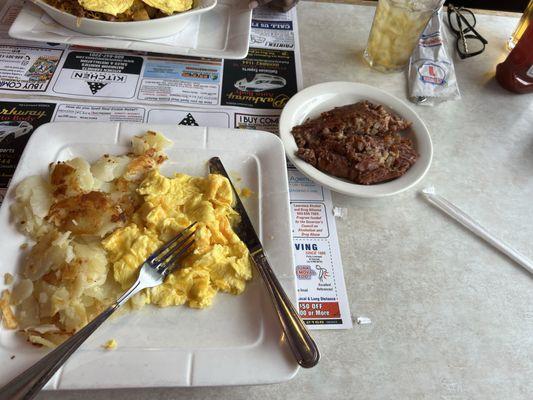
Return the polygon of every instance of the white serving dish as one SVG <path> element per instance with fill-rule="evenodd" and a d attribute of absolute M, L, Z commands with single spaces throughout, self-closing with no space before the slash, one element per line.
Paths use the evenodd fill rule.
<path fill-rule="evenodd" d="M 194 0 L 192 9 L 184 12 L 169 16 L 145 21 L 117 22 L 102 21 L 85 18 L 80 18 L 51 6 L 42 0 L 30 0 L 43 10 L 53 19 L 68 29 L 88 35 L 117 37 L 135 39 L 149 39 L 165 37 L 173 35 L 183 30 L 188 23 L 193 20 L 196 15 L 207 12 L 216 6 L 218 0 Z"/>
<path fill-rule="evenodd" d="M 182 32 L 170 37 L 161 39 L 129 39 L 119 36 L 93 36 L 70 30 L 53 21 L 47 21 L 48 15 L 45 11 L 30 2 L 26 2 L 9 30 L 9 36 L 16 39 L 52 43 L 146 52 L 177 55 L 231 59 L 243 59 L 248 53 L 252 14 L 252 10 L 249 9 L 247 0 L 218 0 L 215 7 L 207 12 L 192 15 L 190 23 L 185 26 Z"/>
<path fill-rule="evenodd" d="M 384 91 L 365 84 L 350 82 L 327 82 L 306 88 L 291 98 L 283 110 L 280 119 L 280 136 L 284 144 L 287 157 L 299 170 L 311 179 L 334 191 L 355 197 L 372 198 L 388 196 L 402 192 L 417 184 L 429 170 L 433 153 L 432 142 L 426 125 L 411 107 L 396 97 Z M 411 138 L 419 155 L 419 159 L 403 176 L 388 182 L 371 185 L 361 185 L 324 173 L 296 156 L 297 146 L 291 131 L 293 127 L 336 107 L 354 103 L 363 100 L 368 100 L 382 105 L 406 119 L 412 122 L 412 127 L 403 133 Z"/>
<path fill-rule="evenodd" d="M 196 310 L 184 307 L 159 308 L 149 307 L 107 321 L 67 362 L 49 382 L 47 389 L 75 389 L 262 384 L 289 380 L 296 374 L 298 367 L 285 341 L 266 290 L 258 274 L 254 272 L 254 277 L 241 296 L 219 294 L 210 309 Z M 9 222 L 9 212 L 15 186 L 26 176 L 45 173 L 50 162 L 80 156 L 92 161 L 105 153 L 123 153 L 128 149 L 131 137 L 150 129 L 160 131 L 175 142 L 168 151 L 169 159 L 164 165 L 163 172 L 169 175 L 176 171 L 199 175 L 207 174 L 207 160 L 213 156 L 220 156 L 230 175 L 241 178 L 240 184 L 251 189 L 256 194 L 245 200 L 245 205 L 266 249 L 273 268 L 291 299 L 295 300 L 296 286 L 293 264 L 287 173 L 283 147 L 280 140 L 272 133 L 215 128 L 183 127 L 172 125 L 101 123 L 66 123 L 44 124 L 33 133 L 22 156 L 0 213 L 0 229 L 3 233 L 0 243 L 0 275 L 16 272 L 21 254 L 20 245 L 28 240 Z M 28 344 L 14 332 L 0 328 L 0 387 L 36 361 L 46 353 Z M 118 341 L 118 349 L 107 352 L 100 346 L 112 337 Z M 0 289 L 5 287 L 1 278 Z"/>

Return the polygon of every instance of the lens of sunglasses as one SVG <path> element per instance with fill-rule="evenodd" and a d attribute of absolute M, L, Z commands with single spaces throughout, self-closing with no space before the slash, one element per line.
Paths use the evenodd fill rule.
<path fill-rule="evenodd" d="M 454 31 L 459 32 L 460 28 L 458 19 L 460 18 L 456 12 L 452 12 L 449 20 L 451 27 Z M 463 17 L 467 20 L 470 25 L 474 27 L 476 22 L 474 15 L 471 11 L 463 9 L 459 11 Z M 462 29 L 464 32 L 469 30 L 467 25 L 464 20 L 460 21 Z"/>
<path fill-rule="evenodd" d="M 484 49 L 484 45 L 482 41 L 474 35 L 465 35 L 465 41 L 458 37 L 457 44 L 457 48 L 460 53 L 466 56 L 470 55 L 470 56 L 481 53 Z M 466 48 L 465 46 L 466 43 Z"/>

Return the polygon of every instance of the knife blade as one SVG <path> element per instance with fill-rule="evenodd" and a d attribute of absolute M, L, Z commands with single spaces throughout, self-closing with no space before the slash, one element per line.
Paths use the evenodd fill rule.
<path fill-rule="evenodd" d="M 281 326 L 291 350 L 296 360 L 302 367 L 309 368 L 314 366 L 318 363 L 320 356 L 318 348 L 309 333 L 304 323 L 299 316 L 272 269 L 256 232 L 234 186 L 221 161 L 218 157 L 214 157 L 209 160 L 209 172 L 222 175 L 227 178 L 232 188 L 235 199 L 234 209 L 239 213 L 241 220 L 239 224 L 233 228 L 235 232 L 249 249 L 251 259 L 264 281 L 276 311 Z"/>
<path fill-rule="evenodd" d="M 233 228 L 235 232 L 248 248 L 252 257 L 255 252 L 262 251 L 262 245 L 259 239 L 248 215 L 241 200 L 240 199 L 234 186 L 219 157 L 214 157 L 209 160 L 209 173 L 213 174 L 214 173 L 221 175 L 227 178 L 232 188 L 234 194 L 235 204 L 233 208 L 237 211 L 241 219 L 240 223 Z"/>

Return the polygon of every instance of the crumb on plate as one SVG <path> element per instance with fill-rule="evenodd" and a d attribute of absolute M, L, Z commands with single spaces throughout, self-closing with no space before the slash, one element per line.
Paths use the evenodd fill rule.
<path fill-rule="evenodd" d="M 10 285 L 12 284 L 14 279 L 13 275 L 9 273 L 5 273 L 4 276 L 4 281 L 5 285 Z"/>
<path fill-rule="evenodd" d="M 240 190 L 240 197 L 247 198 L 249 198 L 253 193 L 254 192 L 250 189 L 246 187 L 245 187 Z"/>
<path fill-rule="evenodd" d="M 2 291 L 2 295 L 0 301 L 0 313 L 3 317 L 3 324 L 6 329 L 13 329 L 17 328 L 17 322 L 11 308 L 9 304 L 10 302 L 10 291 L 6 289 L 6 290 Z"/>
<path fill-rule="evenodd" d="M 117 342 L 115 339 L 111 339 L 107 341 L 102 347 L 106 349 L 107 350 L 113 350 L 117 348 Z"/>

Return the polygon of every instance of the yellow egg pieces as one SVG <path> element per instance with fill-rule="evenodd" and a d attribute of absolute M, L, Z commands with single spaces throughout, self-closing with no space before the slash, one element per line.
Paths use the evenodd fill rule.
<path fill-rule="evenodd" d="M 174 13 L 186 11 L 192 8 L 193 2 L 192 0 L 120 0 L 77 0 L 80 6 L 89 11 L 99 12 L 116 16 L 123 13 L 137 11 L 143 8 L 143 5 L 147 5 L 155 9 L 159 10 L 165 14 L 170 15 Z"/>
<path fill-rule="evenodd" d="M 194 238 L 195 242 L 193 253 L 184 260 L 180 268 L 172 273 L 162 285 L 145 291 L 132 301 L 137 308 L 145 304 L 154 304 L 162 307 L 185 304 L 195 308 L 203 308 L 211 305 L 213 298 L 218 290 L 239 295 L 244 290 L 245 282 L 251 279 L 252 273 L 248 250 L 231 228 L 232 223 L 238 221 L 238 214 L 232 209 L 233 197 L 231 187 L 227 179 L 219 175 L 210 175 L 206 178 L 194 177 L 183 174 L 177 174 L 171 178 L 165 177 L 156 170 L 152 170 L 138 187 L 137 191 L 143 198 L 143 202 L 128 225 L 113 232 L 102 243 L 112 264 L 114 278 L 125 290 L 133 283 L 142 262 L 156 249 L 192 223 L 196 221 Z"/>
<path fill-rule="evenodd" d="M 110 1 L 106 0 L 78 0 L 79 5 L 85 9 L 89 11 L 101 12 L 115 16 L 119 14 L 123 13 L 129 9 L 133 4 L 135 0 L 114 0 Z"/>
<path fill-rule="evenodd" d="M 146 4 L 154 8 L 158 9 L 164 13 L 170 15 L 177 12 L 181 12 L 186 11 L 192 8 L 193 2 L 192 0 L 141 0 Z"/>
<path fill-rule="evenodd" d="M 129 303 L 136 309 L 151 304 L 161 307 L 185 305 L 195 308 L 209 307 L 218 291 L 234 294 L 242 293 L 248 280 L 253 277 L 248 249 L 231 228 L 239 221 L 239 215 L 232 207 L 234 200 L 231 184 L 225 177 L 218 175 L 195 177 L 178 173 L 171 177 L 162 176 L 158 167 L 168 158 L 162 150 L 172 143 L 159 133 L 149 132 L 133 138 L 131 152 L 120 156 L 105 154 L 92 164 L 81 158 L 51 164 L 48 177 L 34 176 L 26 178 L 16 187 L 12 215 L 20 231 L 35 242 L 22 263 L 21 278 L 11 292 L 6 291 L 2 304 L 4 316 L 14 306 L 13 325 L 20 329 L 32 343 L 52 347 L 62 342 L 111 304 L 133 283 L 144 260 L 159 247 L 195 221 L 193 250 L 162 285 L 141 291 Z"/>
<path fill-rule="evenodd" d="M 60 10 L 71 14 L 81 18 L 86 18 L 114 22 L 143 21 L 160 18 L 189 10 L 193 7 L 193 0 L 43 0 L 48 4 Z"/>

